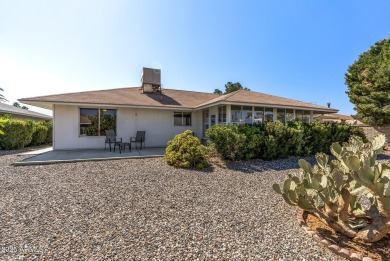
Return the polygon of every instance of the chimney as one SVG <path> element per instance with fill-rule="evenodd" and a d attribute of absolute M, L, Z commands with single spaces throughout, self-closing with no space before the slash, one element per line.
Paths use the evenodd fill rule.
<path fill-rule="evenodd" d="M 142 84 L 141 88 L 143 93 L 161 93 L 161 70 L 159 69 L 147 68 L 143 67 L 143 71 L 141 79 Z"/>

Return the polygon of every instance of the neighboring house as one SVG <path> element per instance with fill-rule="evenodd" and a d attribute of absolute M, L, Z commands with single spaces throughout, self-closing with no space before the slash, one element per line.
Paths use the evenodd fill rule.
<path fill-rule="evenodd" d="M 30 119 L 36 121 L 45 121 L 52 120 L 52 117 L 48 115 L 43 114 L 29 110 L 2 103 L 0 103 L 0 115 L 4 115 L 6 114 L 10 115 L 14 118 L 19 119 L 26 120 Z"/>
<path fill-rule="evenodd" d="M 351 125 L 363 125 L 363 123 L 353 118 L 352 116 L 334 113 L 332 114 L 326 114 L 320 115 L 314 119 L 323 122 L 344 123 Z"/>
<path fill-rule="evenodd" d="M 313 121 L 315 114 L 335 113 L 339 110 L 313 104 L 246 90 L 241 90 L 221 96 L 215 94 L 189 91 L 166 89 L 161 89 L 160 76 L 160 70 L 144 68 L 141 87 L 135 87 L 61 94 L 20 99 L 20 102 L 31 105 L 53 110 L 54 135 L 53 142 L 54 149 L 71 149 L 104 148 L 104 129 L 115 129 L 118 136 L 126 141 L 135 136 L 136 131 L 146 131 L 146 146 L 153 147 L 164 147 L 177 134 L 187 129 L 193 130 L 196 136 L 203 138 L 208 127 L 217 124 L 250 124 L 255 122 L 272 121 L 280 120 L 284 122 L 296 119 L 308 122 Z"/>

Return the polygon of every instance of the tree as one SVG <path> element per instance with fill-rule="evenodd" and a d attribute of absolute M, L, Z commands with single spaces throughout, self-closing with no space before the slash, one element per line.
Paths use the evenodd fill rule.
<path fill-rule="evenodd" d="M 376 42 L 376 43 L 367 51 L 360 55 L 357 61 L 348 67 L 348 71 L 345 75 L 345 82 L 349 90 L 345 93 L 347 93 L 351 102 L 355 105 L 355 109 L 357 112 L 356 118 L 366 124 L 379 125 L 390 124 L 390 42 L 390 38 Z"/>
<path fill-rule="evenodd" d="M 0 102 L 8 101 L 1 93 L 0 95 Z M 0 91 L 5 91 L 1 88 L 0 86 Z"/>
<path fill-rule="evenodd" d="M 246 90 L 250 91 L 250 89 L 242 86 L 239 82 L 234 83 L 230 82 L 229 81 L 226 85 L 225 83 L 225 91 L 226 92 L 222 93 L 222 91 L 218 89 L 213 90 L 215 91 L 213 92 L 221 95 L 221 94 L 226 94 L 239 90 Z"/>
<path fill-rule="evenodd" d="M 20 103 L 16 102 L 14 102 L 13 105 L 15 107 L 27 110 L 30 109 L 26 106 L 25 105 L 21 106 Z"/>
<path fill-rule="evenodd" d="M 223 93 L 221 90 L 217 89 L 215 89 L 214 92 L 216 94 L 222 95 Z"/>

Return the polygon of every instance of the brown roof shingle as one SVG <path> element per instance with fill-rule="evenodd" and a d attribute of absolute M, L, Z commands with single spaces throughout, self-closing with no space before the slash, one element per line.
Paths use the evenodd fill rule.
<path fill-rule="evenodd" d="M 130 106 L 159 107 L 194 109 L 204 107 L 208 107 L 217 104 L 225 104 L 244 103 L 262 106 L 277 106 L 297 108 L 305 108 L 325 112 L 337 112 L 337 110 L 318 105 L 290 99 L 257 92 L 242 90 L 237 91 L 224 95 L 219 95 L 211 93 L 198 92 L 167 89 L 163 89 L 162 93 L 142 93 L 139 86 L 124 88 L 82 92 L 61 94 L 20 99 L 21 102 L 33 105 L 39 106 L 39 104 L 47 103 L 92 104 Z"/>
<path fill-rule="evenodd" d="M 319 118 L 326 119 L 343 120 L 343 121 L 348 120 L 355 120 L 352 116 L 348 115 L 339 114 L 333 113 L 335 114 L 324 114 Z"/>
<path fill-rule="evenodd" d="M 281 97 L 262 93 L 244 90 L 239 90 L 234 92 L 218 97 L 203 104 L 199 105 L 199 107 L 203 106 L 207 106 L 216 103 L 220 102 L 237 103 L 243 103 L 264 105 L 275 106 L 292 107 L 296 107 L 314 109 L 329 111 L 337 111 L 337 110 L 323 106 L 318 105 L 286 98 Z"/>
<path fill-rule="evenodd" d="M 98 104 L 113 105 L 136 106 L 165 107 L 171 107 L 194 108 L 198 105 L 219 96 L 216 94 L 187 91 L 164 89 L 162 93 L 141 93 L 140 87 L 130 87 L 128 88 L 123 88 L 103 90 L 82 92 L 53 95 L 19 99 L 21 101 L 25 103 L 32 102 L 68 103 Z"/>

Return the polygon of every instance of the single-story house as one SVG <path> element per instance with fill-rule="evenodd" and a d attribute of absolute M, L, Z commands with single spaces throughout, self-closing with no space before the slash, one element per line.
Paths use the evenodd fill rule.
<path fill-rule="evenodd" d="M 47 121 L 52 120 L 52 116 L 51 116 L 33 111 L 30 110 L 17 107 L 3 103 L 0 103 L 0 116 L 3 115 L 10 115 L 14 118 L 24 120 L 45 121 Z"/>
<path fill-rule="evenodd" d="M 215 124 L 249 124 L 257 122 L 278 120 L 284 122 L 296 119 L 308 122 L 313 121 L 315 114 L 335 113 L 339 110 L 304 102 L 252 91 L 240 90 L 224 95 L 209 93 L 161 88 L 160 77 L 160 70 L 144 68 L 141 87 L 134 87 L 61 94 L 19 99 L 19 101 L 31 105 L 53 110 L 53 143 L 54 149 L 72 149 L 103 148 L 105 136 L 104 131 L 108 129 L 114 129 L 119 137 L 126 141 L 135 136 L 137 131 L 146 131 L 146 147 L 165 147 L 174 136 L 188 129 L 192 130 L 196 136 L 204 138 L 206 129 Z"/>

